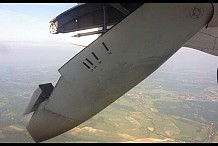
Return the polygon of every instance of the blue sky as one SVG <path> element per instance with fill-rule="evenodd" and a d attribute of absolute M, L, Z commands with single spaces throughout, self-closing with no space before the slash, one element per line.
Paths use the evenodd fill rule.
<path fill-rule="evenodd" d="M 72 38 L 73 33 L 57 34 L 50 34 L 49 29 L 50 24 L 49 22 L 57 16 L 63 12 L 77 5 L 76 3 L 0 3 L 0 43 L 5 42 L 20 42 L 24 43 L 29 42 L 39 45 L 43 43 L 51 44 L 56 43 L 64 43 L 69 44 L 69 42 L 74 44 L 83 45 L 87 45 L 95 39 L 97 38 L 97 35 L 90 36 L 78 38 Z"/>
<path fill-rule="evenodd" d="M 0 42 L 12 41 L 21 42 L 64 42 L 69 35 L 61 34 L 50 34 L 49 31 L 50 21 L 58 15 L 68 9 L 76 5 L 76 3 L 0 3 L 0 16 L 1 20 L 0 27 Z"/>

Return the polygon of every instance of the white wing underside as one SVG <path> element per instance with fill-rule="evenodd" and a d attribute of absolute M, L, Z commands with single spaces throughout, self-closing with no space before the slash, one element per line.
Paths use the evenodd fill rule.
<path fill-rule="evenodd" d="M 204 27 L 182 46 L 187 47 L 201 51 L 212 55 L 218 56 L 218 27 L 210 27 L 206 28 Z M 72 42 L 72 44 L 77 46 L 81 46 L 82 45 L 73 44 Z M 86 46 L 82 46 L 82 47 L 86 47 L 87 45 Z"/>
<path fill-rule="evenodd" d="M 184 47 L 189 47 L 194 49 L 199 50 L 212 55 L 218 56 L 218 27 L 210 27 L 206 28 L 204 27 L 189 40 L 184 44 Z"/>
<path fill-rule="evenodd" d="M 49 98 L 44 97 L 51 94 L 48 92 L 40 92 L 39 99 L 41 103 L 39 104 L 38 99 L 33 99 L 30 106 L 25 113 L 29 113 L 34 109 L 34 113 L 27 127 L 28 131 L 35 141 L 40 142 L 56 136 L 65 132 L 77 126 L 93 116 L 109 105 L 152 73 L 177 51 L 183 46 L 192 48 L 214 55 L 218 56 L 218 48 L 217 43 L 218 27 L 211 27 L 205 28 L 209 21 L 212 15 L 212 8 L 211 4 L 144 4 L 119 23 L 113 27 L 107 32 L 71 59 L 63 66 L 59 70 L 61 76 Z M 190 15 L 195 8 L 200 8 L 202 13 L 198 19 L 194 18 Z M 66 27 L 60 27 L 59 30 L 64 32 Z M 77 21 L 71 21 L 73 25 L 81 19 Z M 59 23 L 56 22 L 52 24 L 54 26 Z M 70 16 L 65 18 L 72 18 L 71 14 Z M 36 102 L 38 105 L 31 104 Z M 45 100 L 42 103 L 41 99 Z M 76 25 L 74 25 L 77 30 Z"/>

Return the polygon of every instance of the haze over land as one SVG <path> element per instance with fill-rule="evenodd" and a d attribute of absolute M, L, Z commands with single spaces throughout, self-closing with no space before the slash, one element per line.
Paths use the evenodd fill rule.
<path fill-rule="evenodd" d="M 218 58 L 214 56 L 194 50 L 186 48 L 182 48 L 155 72 L 142 82 L 112 104 L 95 116 L 89 120 L 75 128 L 57 137 L 44 142 L 141 142 L 161 142 L 165 141 L 200 142 L 218 142 L 218 87 L 216 79 L 216 70 L 218 67 Z M 32 114 L 25 116 L 22 115 L 29 101 L 34 90 L 41 84 L 51 82 L 55 85 L 60 75 L 57 70 L 68 60 L 82 49 L 68 44 L 49 44 L 51 45 L 10 42 L 2 42 L 0 45 L 0 125 L 0 142 L 34 142 L 25 128 Z"/>

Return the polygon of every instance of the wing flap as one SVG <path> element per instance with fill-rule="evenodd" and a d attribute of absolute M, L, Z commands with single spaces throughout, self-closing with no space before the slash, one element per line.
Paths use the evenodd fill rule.
<path fill-rule="evenodd" d="M 218 56 L 218 27 L 211 27 L 205 28 L 205 27 L 203 28 L 189 40 L 184 44 L 184 47 L 189 47 L 194 49 L 199 50 L 212 55 Z"/>

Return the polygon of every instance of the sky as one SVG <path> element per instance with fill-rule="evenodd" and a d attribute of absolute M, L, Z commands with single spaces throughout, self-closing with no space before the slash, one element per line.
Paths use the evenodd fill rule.
<path fill-rule="evenodd" d="M 0 27 L 0 42 L 7 42 L 9 41 L 18 42 L 51 43 L 69 43 L 69 42 L 80 45 L 87 45 L 97 37 L 95 36 L 88 37 L 84 37 L 81 39 L 76 38 L 72 38 L 72 33 L 58 34 L 50 34 L 49 29 L 50 21 L 54 18 L 63 12 L 70 8 L 74 7 L 77 3 L 0 3 L 0 16 L 1 20 Z"/>
<path fill-rule="evenodd" d="M 74 44 L 86 46 L 97 38 L 97 35 L 93 35 L 79 38 L 70 37 L 79 32 L 71 33 L 67 33 L 51 34 L 49 31 L 50 24 L 49 22 L 57 16 L 63 12 L 77 5 L 76 3 L 0 3 L 0 42 L 1 52 L 5 48 L 4 43 L 13 44 L 10 42 L 17 42 L 26 44 L 31 45 L 40 45 L 44 44 L 49 45 L 54 45 L 59 43 L 62 44 L 70 44 L 70 45 Z"/>

